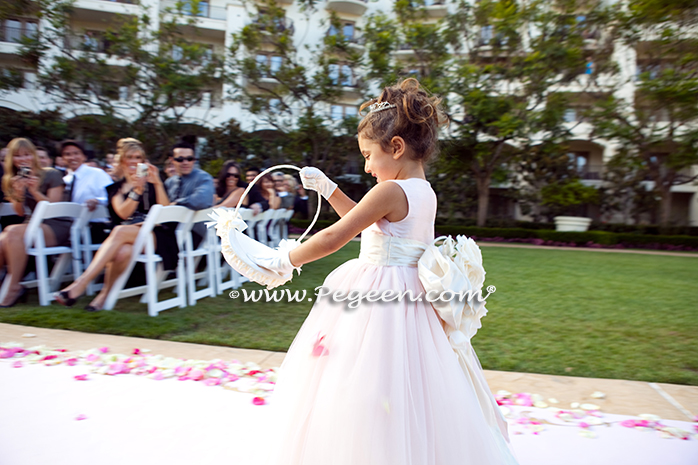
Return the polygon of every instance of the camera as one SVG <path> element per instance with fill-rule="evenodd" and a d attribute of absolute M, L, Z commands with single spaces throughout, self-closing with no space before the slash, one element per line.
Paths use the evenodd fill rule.
<path fill-rule="evenodd" d="M 25 177 L 27 177 L 31 176 L 32 172 L 31 168 L 26 166 L 23 166 L 19 168 L 18 172 L 19 176 L 27 178 Z"/>
<path fill-rule="evenodd" d="M 148 165 L 145 163 L 138 163 L 137 168 L 136 175 L 139 177 L 146 177 L 148 174 Z"/>

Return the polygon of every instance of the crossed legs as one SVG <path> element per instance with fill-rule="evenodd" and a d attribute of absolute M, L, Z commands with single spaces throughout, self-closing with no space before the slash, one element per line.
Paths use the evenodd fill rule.
<path fill-rule="evenodd" d="M 120 274 L 124 272 L 129 263 L 133 249 L 133 245 L 140 230 L 140 225 L 121 225 L 116 227 L 104 242 L 95 255 L 91 263 L 79 278 L 62 291 L 71 299 L 76 299 L 84 293 L 89 283 L 98 276 L 101 271 L 105 269 L 105 278 L 103 288 L 89 305 L 96 310 L 101 309 L 114 283 Z"/>

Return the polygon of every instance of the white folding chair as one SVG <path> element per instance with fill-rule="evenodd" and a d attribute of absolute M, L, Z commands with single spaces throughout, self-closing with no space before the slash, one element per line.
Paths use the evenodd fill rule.
<path fill-rule="evenodd" d="M 294 211 L 293 209 L 288 209 L 285 216 L 284 215 L 283 221 L 281 224 L 281 235 L 282 239 L 288 239 L 288 226 L 292 217 L 293 217 Z"/>
<path fill-rule="evenodd" d="M 260 242 L 266 245 L 268 243 L 267 226 L 270 222 L 275 214 L 275 210 L 270 209 L 265 211 L 258 215 L 259 219 L 256 223 L 255 239 Z"/>
<path fill-rule="evenodd" d="M 216 282 L 214 261 L 220 263 L 220 256 L 217 249 L 218 239 L 213 228 L 206 228 L 204 237 L 199 245 L 195 250 L 193 247 L 193 242 L 192 229 L 195 224 L 210 221 L 211 219 L 209 215 L 213 210 L 213 207 L 208 209 L 200 210 L 195 212 L 190 222 L 183 228 L 184 242 L 185 246 L 182 252 L 180 252 L 185 260 L 185 269 L 186 275 L 188 302 L 190 306 L 196 305 L 197 300 L 206 297 L 216 297 L 216 291 L 215 286 Z M 204 256 L 206 260 L 206 270 L 197 273 L 196 270 L 200 261 Z M 197 280 L 206 281 L 206 285 L 204 288 L 197 290 Z"/>
<path fill-rule="evenodd" d="M 94 211 L 90 212 L 88 208 L 84 205 L 80 216 L 73 224 L 71 231 L 71 242 L 73 258 L 73 267 L 74 279 L 77 279 L 85 270 L 92 260 L 94 253 L 100 248 L 102 244 L 93 244 L 90 226 L 90 222 L 95 219 L 109 217 L 109 213 L 107 207 L 99 204 Z M 87 295 L 91 296 L 101 289 L 101 285 L 94 282 L 94 280 L 88 284 L 86 292 Z"/>
<path fill-rule="evenodd" d="M 142 294 L 148 305 L 148 315 L 157 316 L 159 312 L 177 306 L 181 308 L 186 306 L 186 276 L 184 264 L 181 253 L 179 254 L 175 281 L 177 296 L 164 301 L 158 301 L 158 291 L 166 286 L 160 286 L 168 272 L 162 268 L 162 258 L 155 253 L 155 246 L 152 234 L 154 227 L 160 223 L 179 222 L 176 234 L 179 250 L 184 250 L 184 238 L 183 229 L 188 226 L 195 211 L 179 206 L 171 206 L 153 205 L 150 210 L 135 240 L 131 259 L 126 269 L 116 280 L 105 301 L 104 310 L 113 310 L 118 299 Z M 123 289 L 134 267 L 137 262 L 144 263 L 146 271 L 146 285 Z"/>
<path fill-rule="evenodd" d="M 72 248 L 68 246 L 61 246 L 47 247 L 45 242 L 44 233 L 41 225 L 45 220 L 55 218 L 79 218 L 83 207 L 77 203 L 63 202 L 52 203 L 45 201 L 38 203 L 32 214 L 31 218 L 24 235 L 24 242 L 27 255 L 35 257 L 36 267 L 36 280 L 21 282 L 27 288 L 38 287 L 39 300 L 40 306 L 48 306 L 53 298 L 52 294 L 64 279 L 73 280 L 72 274 L 66 276 L 66 270 L 72 259 Z M 49 278 L 48 271 L 48 256 L 59 255 Z M 0 290 L 0 300 L 4 299 L 9 289 L 9 280 L 5 279 Z"/>
<path fill-rule="evenodd" d="M 286 209 L 276 209 L 278 210 L 273 210 L 273 214 L 268 227 L 269 234 L 268 235 L 268 247 L 277 247 L 281 239 L 281 225 L 286 215 L 287 211 Z"/>

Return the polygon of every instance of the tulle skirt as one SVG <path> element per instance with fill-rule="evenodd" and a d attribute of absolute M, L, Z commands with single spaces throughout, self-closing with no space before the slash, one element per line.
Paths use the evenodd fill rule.
<path fill-rule="evenodd" d="M 492 428 L 487 424 L 469 379 L 460 367 L 433 307 L 427 302 L 411 302 L 408 296 L 400 302 L 364 302 L 356 309 L 347 308 L 347 302 L 334 302 L 325 297 L 317 301 L 293 342 L 281 367 L 277 385 L 271 400 L 275 428 L 270 437 L 270 465 L 418 465 L 515 464 L 516 460 L 498 428 Z M 423 290 L 415 267 L 375 266 L 356 259 L 349 261 L 332 272 L 322 285 L 326 290 L 348 292 L 352 290 L 413 291 L 415 297 Z"/>

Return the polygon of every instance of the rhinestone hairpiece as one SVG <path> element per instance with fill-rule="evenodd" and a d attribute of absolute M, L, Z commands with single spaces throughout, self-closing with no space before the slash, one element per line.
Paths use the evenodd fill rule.
<path fill-rule="evenodd" d="M 369 113 L 376 112 L 388 109 L 395 108 L 397 106 L 386 101 L 382 101 L 384 102 L 380 102 L 369 105 Z"/>

